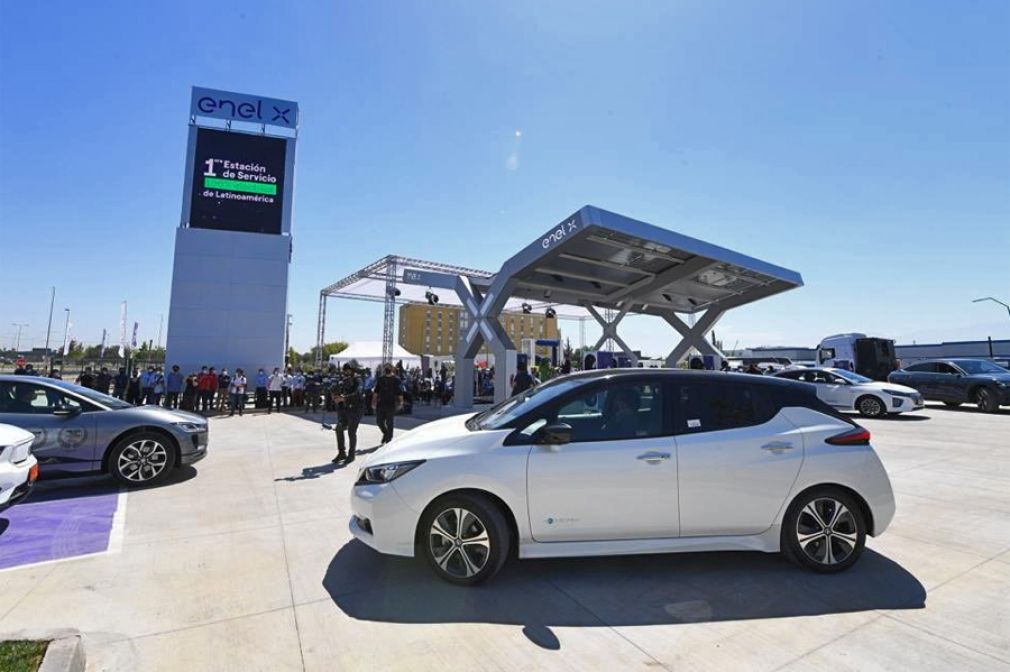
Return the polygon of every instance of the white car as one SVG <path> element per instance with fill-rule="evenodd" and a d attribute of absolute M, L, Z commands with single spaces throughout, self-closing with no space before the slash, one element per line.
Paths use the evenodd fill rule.
<path fill-rule="evenodd" d="M 36 437 L 31 433 L 8 424 L 0 424 L 0 512 L 26 498 L 38 476 L 38 467 L 36 458 L 31 454 L 31 447 Z"/>
<path fill-rule="evenodd" d="M 812 387 L 772 377 L 701 371 L 629 369 L 590 372 L 560 377 L 475 415 L 451 417 L 432 422 L 397 438 L 367 457 L 352 492 L 351 534 L 381 553 L 425 557 L 438 576 L 456 584 L 473 585 L 495 574 L 512 551 L 525 558 L 731 550 L 782 551 L 803 566 L 821 573 L 848 569 L 862 553 L 866 535 L 879 535 L 889 524 L 896 508 L 888 476 L 869 442 L 870 433 L 819 401 Z"/>
<path fill-rule="evenodd" d="M 879 417 L 889 414 L 897 414 L 910 411 L 921 410 L 924 406 L 924 397 L 914 388 L 886 382 L 879 382 L 858 374 L 842 369 L 823 367 L 815 367 L 810 369 L 789 370 L 778 372 L 775 376 L 813 384 L 820 399 L 834 408 L 842 410 L 854 410 L 867 417 Z"/>

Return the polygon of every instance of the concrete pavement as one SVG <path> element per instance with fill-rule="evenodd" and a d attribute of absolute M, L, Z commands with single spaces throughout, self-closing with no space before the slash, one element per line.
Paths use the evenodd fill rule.
<path fill-rule="evenodd" d="M 801 571 L 774 555 L 731 553 L 513 562 L 486 587 L 467 590 L 439 582 L 420 562 L 379 556 L 350 538 L 348 494 L 356 470 L 333 468 L 334 438 L 314 421 L 289 415 L 213 419 L 210 456 L 165 487 L 131 492 L 121 552 L 0 572 L 0 634 L 30 634 L 64 627 L 84 632 L 89 670 L 325 670 L 453 668 L 462 670 L 605 669 L 777 670 L 1010 669 L 1010 412 L 988 415 L 930 405 L 925 412 L 904 418 L 865 421 L 893 481 L 899 505 L 895 521 L 851 572 L 826 578 Z M 376 427 L 363 424 L 359 435 L 366 450 L 378 442 Z"/>

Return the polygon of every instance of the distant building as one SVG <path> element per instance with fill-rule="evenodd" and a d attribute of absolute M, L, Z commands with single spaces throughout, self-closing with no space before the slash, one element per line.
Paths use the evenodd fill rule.
<path fill-rule="evenodd" d="M 440 356 L 452 355 L 455 351 L 459 341 L 469 327 L 469 315 L 458 306 L 446 305 L 404 304 L 399 308 L 399 344 L 411 353 Z M 548 318 L 543 314 L 504 312 L 499 317 L 499 321 L 518 349 L 523 339 L 561 339 L 556 318 Z M 545 348 L 539 348 L 537 353 L 545 357 L 549 351 Z"/>

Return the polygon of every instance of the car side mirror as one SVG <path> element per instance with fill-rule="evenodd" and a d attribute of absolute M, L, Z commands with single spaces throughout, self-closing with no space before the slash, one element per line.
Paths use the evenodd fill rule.
<path fill-rule="evenodd" d="M 562 445 L 571 442 L 572 427 L 565 423 L 557 422 L 543 427 L 536 432 L 535 438 L 535 442 L 540 445 Z"/>
<path fill-rule="evenodd" d="M 53 415 L 60 417 L 71 417 L 75 416 L 80 413 L 80 409 L 75 407 L 63 406 L 59 406 L 53 409 Z"/>

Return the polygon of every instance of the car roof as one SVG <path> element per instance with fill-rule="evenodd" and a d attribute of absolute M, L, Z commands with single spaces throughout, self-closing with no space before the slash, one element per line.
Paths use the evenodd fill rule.
<path fill-rule="evenodd" d="M 619 368 L 617 369 L 603 369 L 577 372 L 553 379 L 547 382 L 563 379 L 567 380 L 576 379 L 582 379 L 587 382 L 600 380 L 639 377 L 651 377 L 660 376 L 666 378 L 699 382 L 722 382 L 729 381 L 761 384 L 786 388 L 794 389 L 798 382 L 773 376 L 758 375 L 743 373 L 701 370 L 658 368 Z"/>

